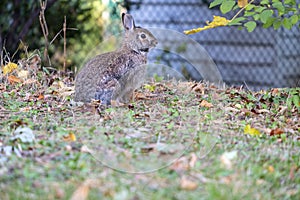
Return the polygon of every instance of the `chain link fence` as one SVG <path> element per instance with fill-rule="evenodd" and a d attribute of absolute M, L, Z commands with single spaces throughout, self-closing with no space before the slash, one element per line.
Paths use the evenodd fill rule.
<path fill-rule="evenodd" d="M 271 88 L 272 87 L 297 87 L 300 83 L 300 35 L 299 26 L 293 27 L 290 31 L 282 28 L 276 31 L 272 29 L 264 29 L 258 26 L 254 32 L 248 34 L 247 30 L 239 30 L 235 27 L 221 27 L 204 31 L 194 35 L 187 36 L 195 40 L 204 47 L 215 63 L 221 73 L 224 82 L 228 84 L 237 86 L 244 85 L 254 90 Z M 171 29 L 182 33 L 185 30 L 207 25 L 204 22 L 212 20 L 213 15 L 222 15 L 218 9 L 208 9 L 210 1 L 192 0 L 130 0 L 125 2 L 128 7 L 129 11 L 134 17 L 137 25 L 145 27 L 151 27 Z M 163 61 L 175 68 L 182 65 L 182 60 L 166 56 Z M 180 69 L 189 73 L 189 78 L 200 80 L 203 78 L 189 67 L 185 68 Z M 227 15 L 228 18 L 232 17 Z"/>

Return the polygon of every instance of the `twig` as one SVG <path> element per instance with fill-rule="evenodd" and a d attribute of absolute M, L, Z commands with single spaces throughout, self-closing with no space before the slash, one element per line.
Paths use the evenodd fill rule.
<path fill-rule="evenodd" d="M 43 2 L 40 0 L 41 11 L 40 12 L 39 19 L 42 30 L 44 36 L 45 42 L 44 59 L 45 64 L 48 66 L 50 66 L 51 65 L 49 56 L 48 51 L 49 43 L 48 38 L 49 34 L 47 25 L 45 17 L 45 12 L 47 4 L 47 0 L 43 1 Z"/>
<path fill-rule="evenodd" d="M 66 73 L 66 16 L 64 16 L 63 33 L 64 31 L 64 45 L 63 60 L 64 60 L 63 67 L 63 72 Z"/>
<path fill-rule="evenodd" d="M 52 44 L 60 34 L 63 30 L 62 28 L 55 36 L 51 41 L 50 44 L 51 46 Z M 66 28 L 66 30 L 74 30 L 78 31 L 78 29 L 76 28 Z"/>
<path fill-rule="evenodd" d="M 2 38 L 0 33 L 0 49 L 1 47 L 0 54 L 1 52 L 0 59 L 0 65 L 2 68 L 3 64 L 3 51 L 4 47 L 2 45 Z M 0 70 L 0 72 L 1 72 L 1 71 Z"/>
<path fill-rule="evenodd" d="M 255 1 L 253 0 L 251 0 L 248 4 L 239 10 L 233 17 L 230 21 L 232 21 L 244 10 L 252 3 Z"/>

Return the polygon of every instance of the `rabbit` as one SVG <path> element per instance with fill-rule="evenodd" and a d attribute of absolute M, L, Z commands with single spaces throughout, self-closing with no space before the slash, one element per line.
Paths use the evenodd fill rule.
<path fill-rule="evenodd" d="M 119 103 L 128 103 L 133 92 L 136 89 L 141 85 L 146 71 L 147 55 L 150 49 L 154 48 L 158 42 L 151 32 L 146 29 L 136 26 L 133 18 L 130 14 L 122 13 L 122 23 L 125 30 L 121 46 L 120 48 L 114 51 L 98 55 L 87 62 L 84 66 L 78 73 L 75 79 L 75 93 L 74 102 L 89 102 L 93 99 L 98 100 L 104 105 L 110 105 L 112 99 Z"/>

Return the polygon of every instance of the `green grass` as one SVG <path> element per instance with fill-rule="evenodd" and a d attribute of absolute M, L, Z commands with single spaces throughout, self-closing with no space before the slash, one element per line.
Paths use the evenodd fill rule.
<path fill-rule="evenodd" d="M 94 199 L 300 199 L 300 163 L 299 88 L 283 89 L 255 92 L 251 92 L 233 88 L 219 89 L 199 83 L 164 82 L 151 82 L 136 92 L 136 98 L 130 105 L 98 109 L 93 106 L 70 106 L 70 98 L 56 84 L 49 88 L 36 83 L 29 85 L 0 83 L 0 199 L 68 199 L 72 197 Z M 12 140 L 15 131 L 19 126 L 29 127 L 34 133 L 35 141 L 27 143 L 17 140 Z M 261 136 L 253 136 L 244 133 L 244 127 L 248 124 L 259 131 Z M 203 99 L 214 106 L 199 106 Z M 271 136 L 270 132 L 280 128 L 280 133 Z M 70 134 L 76 135 L 76 141 L 70 141 Z M 73 85 L 64 78 L 65 85 Z M 4 149 L 12 146 L 10 151 Z"/>

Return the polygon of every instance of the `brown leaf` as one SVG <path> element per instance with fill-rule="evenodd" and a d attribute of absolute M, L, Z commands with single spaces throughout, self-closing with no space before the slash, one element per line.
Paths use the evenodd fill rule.
<path fill-rule="evenodd" d="M 195 168 L 194 167 L 197 161 L 197 157 L 195 153 L 192 153 L 191 156 L 189 163 L 189 167 L 191 168 Z"/>
<path fill-rule="evenodd" d="M 71 198 L 71 200 L 84 200 L 88 198 L 88 195 L 91 188 L 99 187 L 99 183 L 100 184 L 98 180 L 96 179 L 88 179 L 84 181 L 76 190 L 73 194 Z"/>
<path fill-rule="evenodd" d="M 11 84 L 18 83 L 22 82 L 21 79 L 17 78 L 16 76 L 10 75 L 9 74 L 8 79 L 9 83 Z"/>
<path fill-rule="evenodd" d="M 60 187 L 56 187 L 55 190 L 55 198 L 57 199 L 61 199 L 65 197 L 65 191 L 61 188 Z"/>
<path fill-rule="evenodd" d="M 36 83 L 40 85 L 41 84 L 36 81 L 38 80 L 32 79 L 28 79 L 26 80 L 25 80 L 23 84 L 25 85 L 30 84 Z"/>
<path fill-rule="evenodd" d="M 272 129 L 270 133 L 270 136 L 276 135 L 280 135 L 285 132 L 281 129 L 279 128 L 275 128 L 277 129 Z"/>
<path fill-rule="evenodd" d="M 297 169 L 296 165 L 292 165 L 294 166 L 291 166 L 289 174 L 289 178 L 290 180 L 294 180 L 295 174 L 295 172 Z"/>
<path fill-rule="evenodd" d="M 201 107 L 211 108 L 212 106 L 213 108 L 213 104 L 208 102 L 209 101 L 203 100 L 202 100 L 200 104 Z"/>
<path fill-rule="evenodd" d="M 71 198 L 71 200 L 83 200 L 87 199 L 89 192 L 90 189 L 88 184 L 81 184 L 83 185 L 79 186 L 73 194 Z"/>
<path fill-rule="evenodd" d="M 37 99 L 38 100 L 43 100 L 45 98 L 43 94 L 39 94 L 39 95 Z"/>
<path fill-rule="evenodd" d="M 279 89 L 277 88 L 273 88 L 271 91 L 272 95 L 274 96 L 279 93 Z"/>
<path fill-rule="evenodd" d="M 238 6 L 241 8 L 245 7 L 248 3 L 248 0 L 238 0 Z"/>
<path fill-rule="evenodd" d="M 188 179 L 184 177 L 182 177 L 180 183 L 180 188 L 184 190 L 194 190 L 198 187 L 198 183 L 194 181 Z"/>
<path fill-rule="evenodd" d="M 187 157 L 181 157 L 181 158 L 177 160 L 169 167 L 170 169 L 175 171 L 178 172 L 187 171 L 189 168 L 189 163 Z"/>

